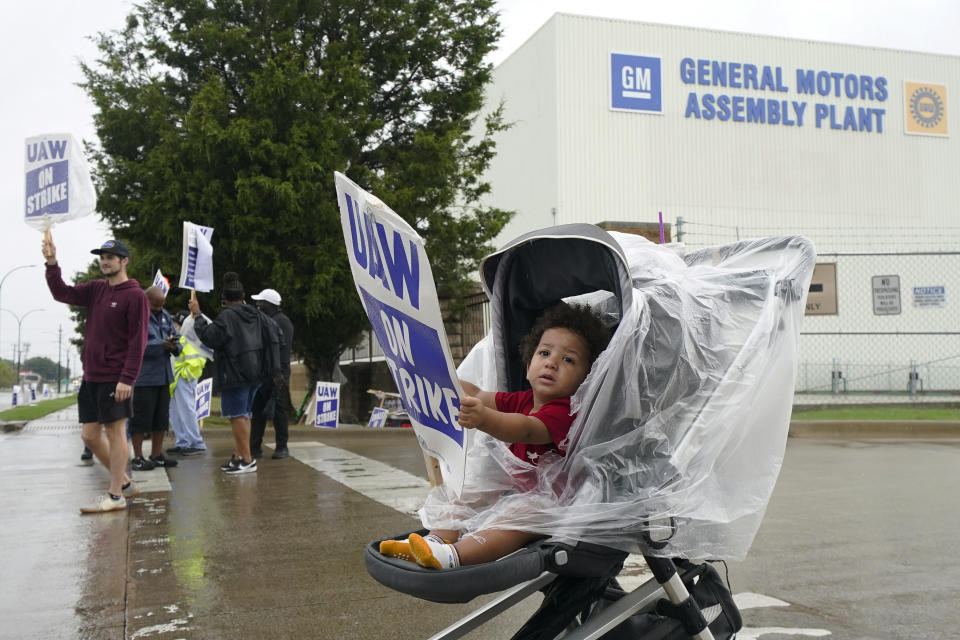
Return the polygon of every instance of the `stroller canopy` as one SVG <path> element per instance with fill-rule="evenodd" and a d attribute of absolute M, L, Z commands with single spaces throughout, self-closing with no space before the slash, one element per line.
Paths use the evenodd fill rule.
<path fill-rule="evenodd" d="M 566 457 L 544 455 L 536 466 L 515 457 L 503 443 L 472 429 L 463 495 L 457 500 L 441 487 L 433 489 L 420 513 L 424 527 L 467 531 L 515 529 L 653 555 L 694 558 L 744 558 L 758 528 L 782 462 L 793 395 L 799 326 L 816 256 L 809 241 L 797 236 L 738 242 L 685 255 L 674 246 L 655 245 L 636 235 L 607 233 L 592 225 L 564 225 L 526 234 L 483 261 L 480 276 L 491 302 L 492 329 L 460 365 L 458 375 L 486 390 L 515 391 L 525 387 L 525 363 L 520 360 L 518 345 L 542 311 L 561 300 L 592 306 L 614 333 L 571 402 L 577 416 L 570 430 Z"/>

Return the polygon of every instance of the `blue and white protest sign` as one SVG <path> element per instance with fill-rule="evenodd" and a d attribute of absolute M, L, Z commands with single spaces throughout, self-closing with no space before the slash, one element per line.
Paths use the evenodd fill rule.
<path fill-rule="evenodd" d="M 368 422 L 368 426 L 378 428 L 384 427 L 389 413 L 387 409 L 380 407 L 373 407 L 370 418 Z"/>
<path fill-rule="evenodd" d="M 335 179 L 345 243 L 356 286 L 374 332 L 383 350 L 385 359 L 422 448 L 440 461 L 445 483 L 458 495 L 462 487 L 466 446 L 463 429 L 457 422 L 461 390 L 445 333 L 435 284 L 422 240 L 412 227 L 375 196 L 366 192 L 342 174 L 336 172 Z"/>
<path fill-rule="evenodd" d="M 195 320 L 192 315 L 188 315 L 184 320 L 180 329 L 180 334 L 196 349 L 207 359 L 213 361 L 214 359 L 214 351 L 202 342 L 196 332 L 195 324 Z M 202 317 L 209 323 L 213 321 L 203 313 Z"/>
<path fill-rule="evenodd" d="M 213 291 L 214 285 L 212 236 L 214 231 L 213 227 L 206 227 L 184 221 L 183 226 L 183 244 L 180 281 L 178 287 L 204 292 Z"/>
<path fill-rule="evenodd" d="M 317 381 L 315 400 L 316 412 L 314 426 L 320 428 L 337 428 L 339 416 L 339 403 L 340 383 Z"/>
<path fill-rule="evenodd" d="M 167 279 L 158 268 L 153 281 L 152 285 L 158 287 L 162 292 L 165 297 L 168 295 L 170 287 L 169 283 Z"/>
<path fill-rule="evenodd" d="M 42 231 L 46 231 L 59 222 L 89 215 L 96 209 L 96 195 L 81 146 L 69 133 L 45 134 L 25 139 L 25 198 L 24 203 L 25 223 Z"/>
<path fill-rule="evenodd" d="M 196 386 L 195 397 L 195 406 L 197 419 L 200 420 L 211 415 L 212 386 L 213 378 L 208 378 L 198 382 Z"/>

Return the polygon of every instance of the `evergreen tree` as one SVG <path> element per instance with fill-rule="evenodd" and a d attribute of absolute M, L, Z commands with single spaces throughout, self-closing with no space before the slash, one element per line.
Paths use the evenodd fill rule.
<path fill-rule="evenodd" d="M 95 124 L 101 145 L 91 148 L 99 191 L 98 208 L 117 233 L 137 248 L 129 274 L 148 285 L 157 267 L 173 279 L 179 274 L 183 220 L 214 227 L 215 274 L 237 270 L 249 294 L 269 286 L 282 292 L 284 308 L 296 326 L 295 352 L 302 355 L 314 377 L 329 378 L 340 352 L 368 328 L 347 264 L 332 176 L 337 169 L 387 202 L 422 235 L 443 295 L 457 294 L 511 213 L 481 206 L 478 199 L 489 187 L 479 178 L 494 153 L 492 134 L 504 127 L 499 110 L 483 122 L 476 122 L 492 67 L 483 60 L 501 33 L 492 0 L 293 0 L 279 3 L 242 0 L 147 0 L 132 11 L 123 30 L 98 36 L 99 61 L 84 66 L 85 88 L 96 105 Z M 215 294 L 199 297 L 206 312 L 217 312 Z M 182 292 L 170 291 L 174 306 L 182 306 Z"/>

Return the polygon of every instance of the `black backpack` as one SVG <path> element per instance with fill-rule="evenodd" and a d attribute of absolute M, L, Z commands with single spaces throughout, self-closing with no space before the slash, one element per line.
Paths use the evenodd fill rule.
<path fill-rule="evenodd" d="M 280 347 L 283 341 L 283 335 L 276 321 L 262 312 L 258 312 L 260 319 L 262 347 L 261 360 L 261 381 L 271 381 L 281 373 L 280 362 Z"/>

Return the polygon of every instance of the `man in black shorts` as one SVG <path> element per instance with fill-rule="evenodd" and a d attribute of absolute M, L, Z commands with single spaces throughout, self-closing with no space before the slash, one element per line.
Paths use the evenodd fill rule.
<path fill-rule="evenodd" d="M 79 418 L 82 425 L 82 440 L 111 474 L 109 490 L 81 508 L 82 513 L 103 513 L 127 508 L 126 498 L 139 494 L 139 489 L 125 473 L 129 455 L 126 433 L 126 421 L 133 414 L 132 401 L 133 385 L 139 374 L 146 340 L 149 309 L 146 298 L 137 281 L 129 278 L 126 271 L 130 256 L 128 247 L 120 241 L 109 240 L 90 252 L 99 256 L 100 270 L 106 278 L 71 286 L 63 281 L 52 236 L 47 232 L 42 249 L 46 264 L 46 279 L 53 298 L 58 301 L 86 308 L 86 326 L 82 355 L 83 377 L 78 397 Z"/>
<path fill-rule="evenodd" d="M 167 460 L 163 454 L 162 442 L 169 425 L 170 385 L 173 381 L 173 372 L 170 354 L 178 355 L 182 349 L 171 315 L 164 309 L 165 295 L 159 286 L 151 286 L 145 291 L 150 309 L 147 338 L 141 370 L 134 386 L 135 390 L 133 403 L 134 413 L 130 421 L 134 458 L 132 464 L 133 469 L 144 471 L 152 469 L 157 466 L 172 467 L 177 465 L 177 460 Z M 145 459 L 142 449 L 144 438 L 151 438 L 151 458 Z"/>

